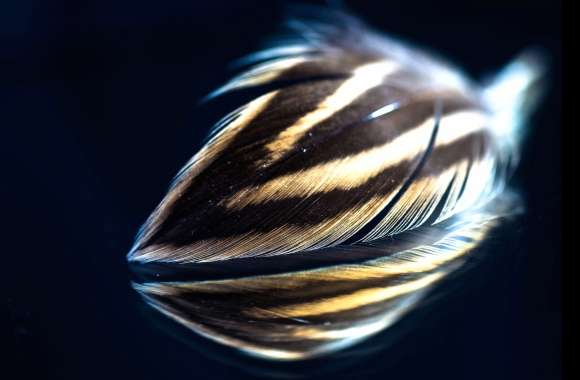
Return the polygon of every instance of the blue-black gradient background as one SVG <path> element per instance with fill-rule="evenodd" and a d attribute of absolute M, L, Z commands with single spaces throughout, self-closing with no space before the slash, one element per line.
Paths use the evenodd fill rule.
<path fill-rule="evenodd" d="M 4 0 L 0 5 L 0 112 L 2 164 L 2 262 L 0 277 L 1 344 L 8 343 L 0 374 L 1 378 L 86 379 L 233 379 L 252 378 L 267 374 L 210 359 L 201 340 L 197 350 L 153 327 L 130 288 L 125 257 L 137 229 L 160 200 L 174 174 L 196 150 L 212 124 L 233 105 L 198 107 L 197 101 L 233 74 L 228 63 L 260 47 L 260 43 L 277 31 L 287 2 L 271 1 L 168 0 L 164 1 L 60 1 Z M 561 310 L 560 183 L 561 90 L 560 5 L 557 1 L 364 1 L 343 2 L 377 28 L 434 49 L 454 61 L 476 78 L 497 69 L 524 48 L 533 45 L 543 47 L 551 57 L 548 91 L 536 115 L 514 183 L 526 197 L 528 213 L 512 228 L 519 238 L 507 248 L 491 252 L 481 270 L 474 270 L 463 282 L 458 292 L 453 292 L 403 339 L 386 350 L 338 371 L 316 372 L 319 378 L 404 379 L 555 379 L 560 377 Z M 216 351 L 226 359 L 231 353 Z"/>

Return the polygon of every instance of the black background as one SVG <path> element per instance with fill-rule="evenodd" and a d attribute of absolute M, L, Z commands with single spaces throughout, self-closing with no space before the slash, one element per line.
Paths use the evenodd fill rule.
<path fill-rule="evenodd" d="M 125 257 L 136 231 L 164 193 L 171 178 L 199 146 L 208 129 L 228 108 L 197 107 L 197 101 L 232 75 L 228 63 L 258 48 L 265 37 L 273 35 L 282 19 L 285 2 L 267 1 L 60 1 L 21 1 L 3 1 L 0 7 L 0 113 L 2 160 L 2 280 L 0 306 L 4 317 L 2 342 L 8 342 L 7 368 L 15 371 L 9 378 L 93 379 L 102 378 L 158 379 L 183 378 L 252 378 L 258 374 L 207 357 L 203 339 L 195 350 L 152 327 L 131 290 Z M 513 0 L 476 2 L 460 1 L 356 1 L 344 2 L 375 27 L 432 48 L 458 63 L 476 78 L 500 67 L 522 49 L 535 44 L 546 49 L 551 58 L 548 93 L 536 115 L 514 184 L 525 195 L 528 213 L 511 228 L 518 239 L 490 254 L 487 263 L 464 279 L 461 288 L 436 308 L 399 343 L 343 369 L 318 375 L 335 378 L 555 379 L 560 377 L 561 310 L 560 267 L 560 175 L 561 95 L 560 6 L 558 2 Z M 217 351 L 227 360 L 232 353 Z"/>

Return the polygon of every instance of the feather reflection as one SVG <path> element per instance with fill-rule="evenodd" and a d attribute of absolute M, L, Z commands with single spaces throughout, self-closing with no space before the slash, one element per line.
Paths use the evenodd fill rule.
<path fill-rule="evenodd" d="M 148 305 L 176 322 L 209 339 L 259 357 L 282 360 L 295 360 L 315 357 L 331 353 L 359 342 L 389 327 L 417 305 L 432 288 L 450 273 L 461 267 L 469 255 L 486 237 L 492 229 L 517 209 L 518 200 L 513 194 L 505 194 L 485 208 L 463 214 L 436 225 L 410 231 L 395 238 L 351 246 L 326 248 L 309 258 L 320 257 L 317 268 L 299 269 L 300 255 L 290 258 L 299 262 L 294 270 L 283 267 L 266 270 L 267 274 L 252 275 L 224 273 L 213 279 L 199 279 L 194 271 L 189 278 L 182 273 L 182 281 L 162 281 L 134 283 L 133 287 Z M 277 257 L 252 260 L 252 273 L 260 273 L 260 267 L 281 259 Z M 356 260 L 336 263 L 339 258 Z"/>

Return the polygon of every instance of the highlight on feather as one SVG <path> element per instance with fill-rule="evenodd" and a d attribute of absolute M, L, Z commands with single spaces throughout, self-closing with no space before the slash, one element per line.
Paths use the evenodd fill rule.
<path fill-rule="evenodd" d="M 422 226 L 438 223 L 467 210 L 483 206 L 502 193 L 508 176 L 518 158 L 520 121 L 512 116 L 522 114 L 521 108 L 542 72 L 541 65 L 528 55 L 515 61 L 487 87 L 477 85 L 457 69 L 441 59 L 373 31 L 357 19 L 336 11 L 327 10 L 290 22 L 296 33 L 288 44 L 271 47 L 244 60 L 255 65 L 213 93 L 210 97 L 270 83 L 274 88 L 228 115 L 214 129 L 210 139 L 179 173 L 165 197 L 143 226 L 127 258 L 133 262 L 201 263 L 243 258 L 283 255 L 376 240 Z"/>
<path fill-rule="evenodd" d="M 365 244 L 326 248 L 312 254 L 354 255 L 359 251 L 373 251 L 377 258 L 351 263 L 319 267 L 314 269 L 207 280 L 165 281 L 148 281 L 133 284 L 134 288 L 151 308 L 200 335 L 257 357 L 280 360 L 295 360 L 316 357 L 343 349 L 386 329 L 415 307 L 428 291 L 448 274 L 462 265 L 469 255 L 497 225 L 510 215 L 519 204 L 519 199 L 511 194 L 503 194 L 491 205 L 476 211 L 466 212 L 433 226 L 424 226 L 406 234 Z"/>

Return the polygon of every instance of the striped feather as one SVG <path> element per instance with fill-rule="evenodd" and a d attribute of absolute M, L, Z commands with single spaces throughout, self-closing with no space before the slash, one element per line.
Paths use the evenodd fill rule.
<path fill-rule="evenodd" d="M 498 121 L 508 107 L 512 113 L 540 73 L 527 57 L 519 60 L 520 87 L 503 103 L 494 102 L 498 95 L 489 89 L 500 89 L 506 78 L 485 88 L 469 81 L 460 71 L 442 60 L 374 32 L 352 17 L 340 13 L 292 23 L 301 42 L 272 48 L 245 59 L 255 65 L 213 93 L 211 97 L 271 83 L 274 88 L 225 117 L 216 127 L 209 141 L 181 170 L 166 196 L 142 228 L 128 257 L 130 261 L 150 262 L 197 263 L 242 258 L 276 256 L 372 241 L 443 221 L 461 212 L 482 206 L 502 192 L 510 169 L 517 158 L 517 130 Z"/>

